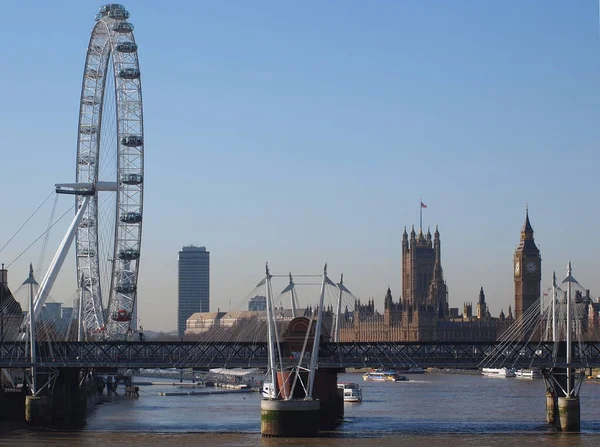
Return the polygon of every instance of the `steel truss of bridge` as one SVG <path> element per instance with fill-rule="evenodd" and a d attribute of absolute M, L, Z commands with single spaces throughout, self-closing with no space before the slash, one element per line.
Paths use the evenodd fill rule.
<path fill-rule="evenodd" d="M 268 355 L 266 343 L 222 342 L 37 342 L 36 364 L 32 365 L 28 345 L 24 342 L 3 342 L 0 346 L 0 368 L 56 367 L 109 368 L 210 368 L 223 367 L 266 368 Z M 346 342 L 321 344 L 318 363 L 320 368 L 354 368 L 371 367 L 398 368 L 412 366 L 447 368 L 475 368 L 489 361 L 495 366 L 528 367 L 567 367 L 565 359 L 556 358 L 557 346 L 554 342 L 529 343 L 521 342 L 504 343 L 496 342 Z M 572 367 L 600 367 L 600 342 L 573 343 Z M 297 364 L 297 353 L 288 351 L 285 359 L 290 365 Z M 285 353 L 285 343 L 281 346 Z"/>

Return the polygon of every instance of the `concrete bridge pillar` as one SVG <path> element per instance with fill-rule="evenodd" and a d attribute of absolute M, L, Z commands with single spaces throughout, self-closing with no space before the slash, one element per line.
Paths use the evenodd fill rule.
<path fill-rule="evenodd" d="M 25 397 L 25 420 L 32 425 L 37 426 L 47 427 L 52 425 L 52 412 L 50 400 L 48 396 L 38 396 L 30 395 Z"/>
<path fill-rule="evenodd" d="M 313 396 L 321 401 L 320 412 L 320 430 L 330 430 L 339 424 L 343 420 L 344 414 L 343 390 L 337 389 L 338 369 L 326 368 L 321 368 L 316 371 L 315 382 L 313 392 Z"/>
<path fill-rule="evenodd" d="M 552 426 L 556 425 L 558 413 L 558 408 L 557 397 L 553 389 L 549 389 L 546 393 L 546 406 L 547 420 L 548 424 L 552 425 Z"/>
<path fill-rule="evenodd" d="M 295 399 L 289 400 L 263 399 L 261 402 L 261 434 L 265 437 L 313 437 L 317 435 L 319 431 L 319 418 L 320 402 L 317 400 L 309 400 Z"/>
<path fill-rule="evenodd" d="M 64 429 L 78 428 L 84 425 L 86 421 L 88 403 L 95 404 L 97 399 L 97 387 L 94 379 L 90 377 L 81 381 L 81 371 L 77 368 L 59 368 L 53 386 L 43 388 L 38 395 L 30 395 L 25 398 L 25 420 L 32 425 Z M 44 385 L 44 381 L 38 381 L 40 386 Z"/>
<path fill-rule="evenodd" d="M 578 390 L 577 382 L 582 379 L 580 372 L 575 368 L 560 367 L 545 371 L 544 376 L 547 386 L 546 400 L 547 418 L 548 423 L 552 425 L 558 430 L 565 432 L 580 432 L 580 401 L 579 397 L 574 390 Z M 566 342 L 558 342 L 557 358 L 566 358 L 567 345 Z"/>
<path fill-rule="evenodd" d="M 579 396 L 569 397 L 562 397 L 558 397 L 558 410 L 560 429 L 564 432 L 580 432 L 580 401 Z"/>
<path fill-rule="evenodd" d="M 277 373 L 277 385 L 278 391 L 285 387 L 285 392 L 281 392 L 278 399 L 262 399 L 261 404 L 261 435 L 268 437 L 293 437 L 300 436 L 305 437 L 316 436 L 320 430 L 331 430 L 343 420 L 344 412 L 343 391 L 337 388 L 338 369 L 321 368 L 315 371 L 315 379 L 313 391 L 313 399 L 305 400 L 305 392 L 299 379 L 292 391 L 293 375 L 287 371 Z M 301 373 L 302 382 L 307 383 L 308 373 Z M 282 400 L 285 395 L 290 400 Z"/>

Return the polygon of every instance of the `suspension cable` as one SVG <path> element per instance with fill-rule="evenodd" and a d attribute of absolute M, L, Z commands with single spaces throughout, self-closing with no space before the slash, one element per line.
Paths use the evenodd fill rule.
<path fill-rule="evenodd" d="M 36 267 L 35 274 L 39 276 L 44 260 L 50 234 L 50 231 L 47 231 L 45 239 L 42 248 L 40 256 L 38 260 L 38 263 Z M 47 225 L 51 225 L 53 221 L 58 201 L 59 194 L 56 194 L 54 203 L 50 217 Z"/>
<path fill-rule="evenodd" d="M 59 222 L 70 212 L 74 209 L 75 205 L 73 205 L 52 224 L 51 224 L 49 228 L 47 229 L 38 237 L 26 248 L 13 260 L 5 267 L 8 268 L 15 262 L 26 252 L 36 243 L 55 225 Z"/>
<path fill-rule="evenodd" d="M 0 249 L 0 254 L 4 249 L 18 234 L 33 217 L 46 202 L 55 192 L 54 189 L 36 209 L 29 217 L 21 226 L 16 232 Z"/>

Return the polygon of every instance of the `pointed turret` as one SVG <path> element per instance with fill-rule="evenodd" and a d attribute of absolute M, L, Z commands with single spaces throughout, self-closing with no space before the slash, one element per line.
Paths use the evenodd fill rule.
<path fill-rule="evenodd" d="M 436 224 L 436 229 L 434 235 L 434 243 L 435 255 L 436 263 L 442 264 L 441 263 L 441 245 L 440 236 L 438 228 Z"/>
<path fill-rule="evenodd" d="M 539 251 L 535 243 L 534 238 L 534 233 L 528 214 L 528 208 L 526 208 L 526 212 L 525 221 L 522 227 L 521 232 L 520 242 L 516 252 L 525 252 L 539 255 Z"/>
<path fill-rule="evenodd" d="M 424 245 L 425 243 L 425 237 L 422 231 L 422 229 L 420 229 L 417 239 L 419 245 Z"/>
<path fill-rule="evenodd" d="M 391 292 L 391 288 L 388 286 L 387 292 L 385 297 L 384 300 L 384 309 L 391 309 L 393 304 L 392 294 Z"/>
<path fill-rule="evenodd" d="M 525 221 L 522 228 L 521 232 L 527 235 L 527 234 L 531 234 L 529 235 L 533 236 L 533 229 L 530 222 L 528 214 L 528 205 L 526 208 L 526 214 Z"/>
<path fill-rule="evenodd" d="M 488 315 L 489 309 L 488 311 L 487 306 L 485 300 L 485 296 L 484 292 L 483 287 L 481 287 L 478 300 L 477 309 L 477 318 L 480 319 L 486 319 Z"/>

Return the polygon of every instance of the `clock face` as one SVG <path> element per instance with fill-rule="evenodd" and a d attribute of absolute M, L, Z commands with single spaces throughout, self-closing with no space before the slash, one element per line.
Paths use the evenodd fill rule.
<path fill-rule="evenodd" d="M 526 269 L 528 273 L 535 273 L 537 269 L 537 266 L 535 262 L 533 261 L 529 261 L 526 266 Z"/>
<path fill-rule="evenodd" d="M 515 266 L 515 274 L 517 274 L 517 276 L 520 272 L 520 262 L 518 261 L 516 261 Z"/>

